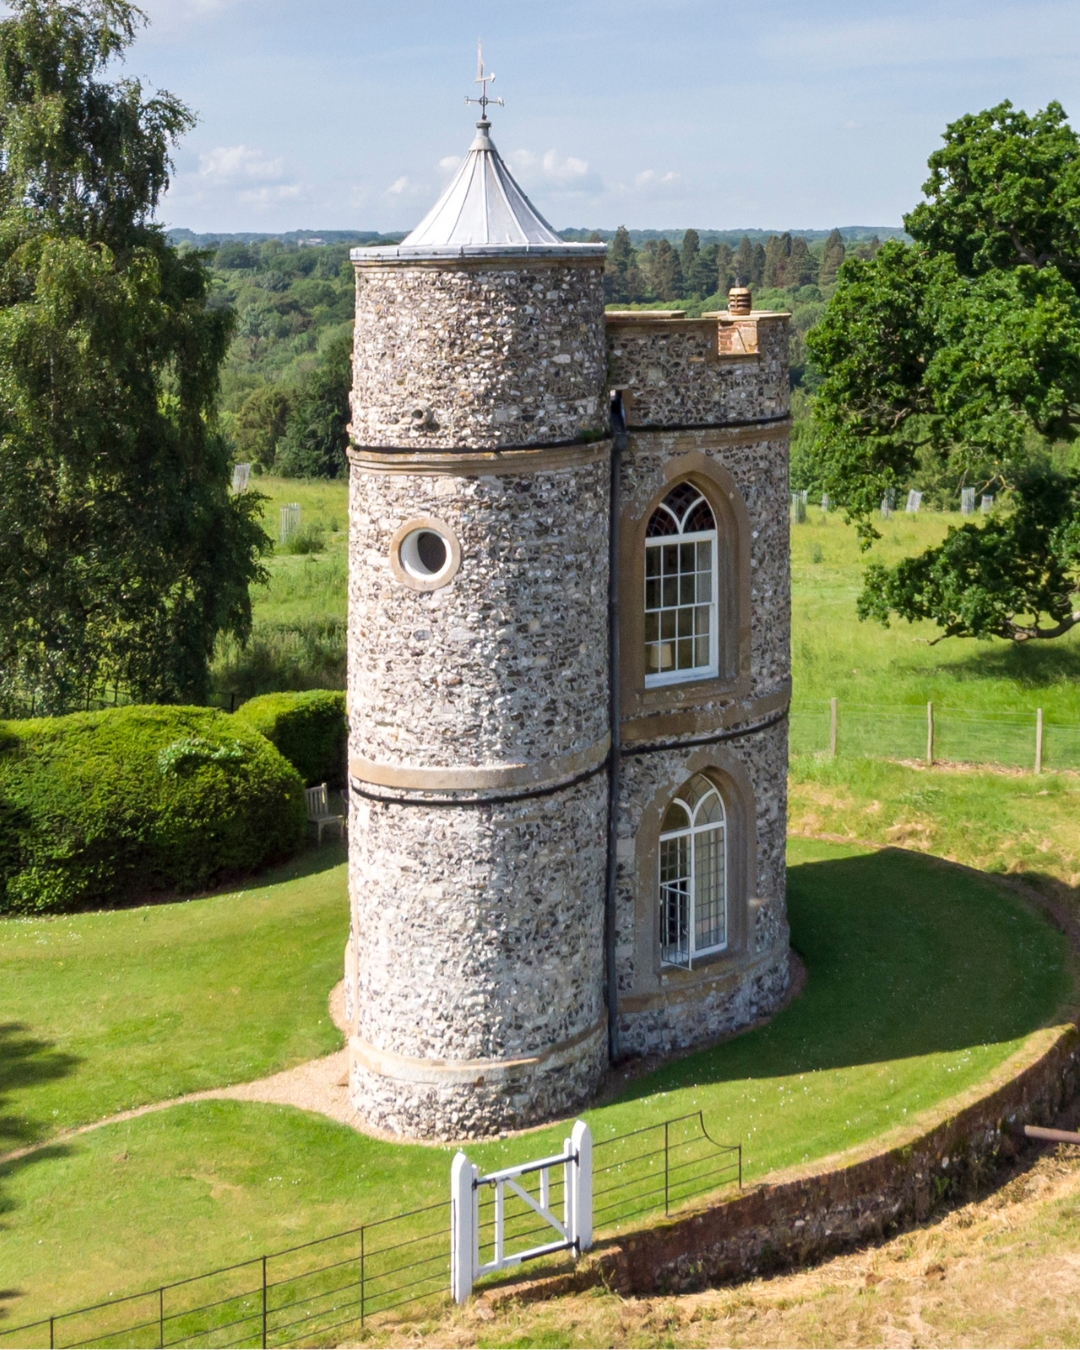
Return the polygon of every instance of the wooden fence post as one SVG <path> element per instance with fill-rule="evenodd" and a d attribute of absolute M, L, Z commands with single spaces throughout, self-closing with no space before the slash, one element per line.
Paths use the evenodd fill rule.
<path fill-rule="evenodd" d="M 1035 774 L 1040 774 L 1042 770 L 1044 724 L 1042 708 L 1038 708 L 1036 716 L 1035 764 L 1034 769 Z"/>
<path fill-rule="evenodd" d="M 837 752 L 837 719 L 838 701 L 836 697 L 830 699 L 830 728 L 829 751 L 831 757 L 835 759 Z"/>
<path fill-rule="evenodd" d="M 933 705 L 932 701 L 928 701 L 927 706 L 927 747 L 926 758 L 928 766 L 933 766 L 934 762 L 934 720 Z"/>

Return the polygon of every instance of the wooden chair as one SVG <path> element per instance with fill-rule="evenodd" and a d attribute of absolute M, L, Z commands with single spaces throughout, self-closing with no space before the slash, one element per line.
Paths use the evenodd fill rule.
<path fill-rule="evenodd" d="M 327 784 L 325 783 L 305 789 L 305 796 L 308 820 L 316 825 L 318 833 L 318 841 L 321 845 L 323 829 L 329 825 L 337 826 L 339 833 L 339 837 L 343 839 L 345 834 L 345 821 L 342 815 L 331 813 L 328 804 Z"/>

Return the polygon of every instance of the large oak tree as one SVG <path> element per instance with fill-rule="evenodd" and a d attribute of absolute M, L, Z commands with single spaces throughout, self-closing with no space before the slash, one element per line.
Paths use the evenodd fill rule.
<path fill-rule="evenodd" d="M 933 619 L 947 635 L 1002 636 L 1020 640 L 1058 636 L 1080 621 L 1073 599 L 1080 588 L 1076 535 L 1078 500 L 1074 481 L 1051 473 L 1043 448 L 1049 440 L 1074 440 L 1080 423 L 1080 141 L 1056 102 L 1032 117 L 1006 103 L 951 124 L 930 162 L 924 200 L 904 220 L 913 243 L 889 242 L 871 259 L 844 262 L 836 292 L 807 342 L 823 379 L 815 400 L 814 470 L 822 487 L 854 520 L 867 546 L 876 535 L 871 519 L 886 492 L 909 485 L 929 456 L 950 484 L 1013 490 L 1014 508 L 987 529 L 973 525 L 951 532 L 943 547 L 893 569 L 871 568 L 860 612 L 887 622 L 889 614 Z"/>

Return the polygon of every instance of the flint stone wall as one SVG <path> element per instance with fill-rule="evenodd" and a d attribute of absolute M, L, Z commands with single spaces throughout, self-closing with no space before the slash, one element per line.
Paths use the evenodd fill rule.
<path fill-rule="evenodd" d="M 699 454 L 728 470 L 734 479 L 749 516 L 751 584 L 751 698 L 762 698 L 786 688 L 790 678 L 790 550 L 789 527 L 788 426 L 760 428 L 760 434 L 749 428 L 738 440 L 726 440 L 713 429 L 686 431 L 640 431 L 631 433 L 621 462 L 621 496 L 624 513 L 641 519 L 666 481 L 665 466 L 687 454 Z M 721 710 L 732 701 L 729 695 L 710 693 L 707 682 L 702 682 L 700 708 Z"/>
<path fill-rule="evenodd" d="M 540 1054 L 590 1030 L 603 1020 L 603 921 L 606 850 L 606 773 L 549 795 L 487 805 L 405 806 L 354 798 L 349 865 L 356 989 L 354 1030 L 359 1039 L 376 1050 L 426 1061 L 510 1060 Z M 509 1090 L 499 1081 L 441 1085 L 413 1084 L 367 1072 L 353 1056 L 352 1081 L 355 1106 L 373 1123 L 407 1134 L 463 1137 L 517 1127 L 578 1105 L 597 1084 L 606 1056 L 606 1039 L 599 1036 L 600 1050 L 549 1073 L 522 1068 Z"/>
<path fill-rule="evenodd" d="M 776 1010 L 789 988 L 785 855 L 786 821 L 787 722 L 785 717 L 768 727 L 711 747 L 685 746 L 635 755 L 629 746 L 622 765 L 616 883 L 616 956 L 620 1002 L 619 1047 L 630 1053 L 668 1053 L 715 1040 Z M 734 940 L 731 950 L 687 972 L 661 967 L 655 880 L 641 875 L 639 853 L 658 841 L 659 828 L 650 841 L 643 826 L 647 811 L 655 819 L 692 774 L 712 769 L 724 795 L 729 822 L 729 926 Z M 744 870 L 735 854 L 743 849 L 754 861 Z M 749 789 L 745 800 L 737 778 L 743 778 Z M 755 838 L 739 838 L 745 829 Z"/>
<path fill-rule="evenodd" d="M 372 473 L 354 465 L 351 474 L 348 676 L 351 715 L 350 754 L 381 763 L 439 767 L 531 762 L 585 750 L 607 735 L 608 460 L 543 472 L 470 477 Z M 416 592 L 394 579 L 389 562 L 390 540 L 401 524 L 416 516 L 435 516 L 451 526 L 460 539 L 462 558 L 458 576 L 438 591 Z"/>
<path fill-rule="evenodd" d="M 787 315 L 758 315 L 737 325 L 740 341 L 732 343 L 732 325 L 723 319 L 629 320 L 608 316 L 609 384 L 624 391 L 629 427 L 686 427 L 732 425 L 782 418 L 789 414 L 788 347 Z M 747 354 L 721 350 L 752 343 L 757 350 Z"/>
<path fill-rule="evenodd" d="M 514 260 L 399 266 L 357 262 L 352 441 L 366 447 L 467 448 L 517 447 L 577 441 L 608 426 L 602 260 L 565 262 Z"/>

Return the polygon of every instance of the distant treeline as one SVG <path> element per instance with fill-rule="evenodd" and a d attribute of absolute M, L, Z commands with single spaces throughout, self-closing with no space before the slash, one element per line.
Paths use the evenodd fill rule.
<path fill-rule="evenodd" d="M 643 303 L 724 297 L 736 283 L 767 291 L 816 286 L 827 296 L 836 283 L 837 273 L 846 256 L 872 257 L 881 245 L 877 234 L 862 242 L 846 240 L 839 228 L 814 241 L 803 235 L 775 234 L 755 243 L 746 233 L 733 245 L 723 239 L 704 244 L 697 230 L 689 229 L 673 242 L 665 235 L 647 237 L 636 247 L 632 233 L 622 226 L 606 241 L 597 230 L 588 239 L 609 244 L 605 272 L 605 290 L 608 303 Z"/>
<path fill-rule="evenodd" d="M 264 470 L 302 477 L 332 477 L 345 473 L 354 283 L 349 247 L 396 241 L 399 237 L 366 232 L 296 231 L 286 235 L 197 235 L 189 231 L 172 231 L 183 245 L 208 251 L 214 282 L 212 304 L 234 308 L 238 319 L 222 378 L 222 424 L 238 460 L 252 462 Z M 622 228 L 610 233 L 604 285 L 608 304 L 674 305 L 693 312 L 725 306 L 727 292 L 737 278 L 754 288 L 757 306 L 792 311 L 791 368 L 797 412 L 802 413 L 803 389 L 814 384 L 805 349 L 805 334 L 819 319 L 845 257 L 873 255 L 878 246 L 878 235 L 856 239 L 837 229 L 826 235 L 747 232 L 737 239 L 709 238 L 692 229 L 680 232 L 632 231 Z M 586 238 L 604 237 L 595 230 Z"/>

